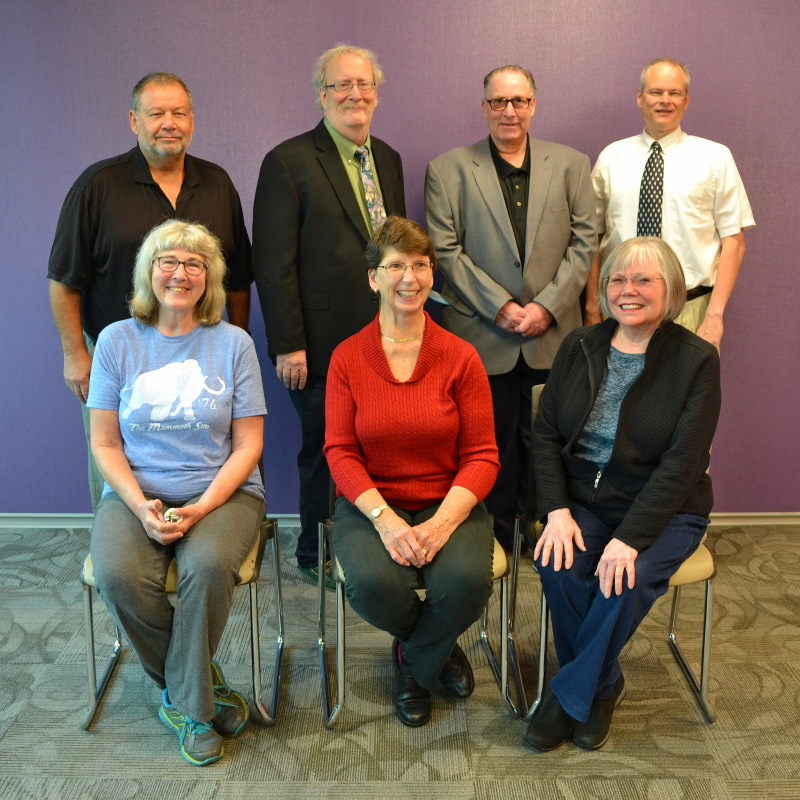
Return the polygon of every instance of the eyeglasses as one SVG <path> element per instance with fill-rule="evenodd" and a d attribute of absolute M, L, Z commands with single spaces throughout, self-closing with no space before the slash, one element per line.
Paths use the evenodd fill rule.
<path fill-rule="evenodd" d="M 172 256 L 153 257 L 153 262 L 156 262 L 161 271 L 167 273 L 174 273 L 182 263 L 186 274 L 192 276 L 197 276 L 203 273 L 207 266 L 205 262 L 195 259 L 190 259 L 181 261 Z"/>
<path fill-rule="evenodd" d="M 426 274 L 433 268 L 430 262 L 419 261 L 411 264 L 406 264 L 398 262 L 394 262 L 384 265 L 378 265 L 378 268 L 384 268 L 388 274 L 393 276 L 404 275 L 409 267 L 413 273 L 420 275 Z"/>
<path fill-rule="evenodd" d="M 358 81 L 350 81 L 342 80 L 326 86 L 323 88 L 332 89 L 338 93 L 349 93 L 354 85 L 363 94 L 372 93 L 375 89 L 377 84 L 373 81 L 366 81 L 362 80 Z"/>
<path fill-rule="evenodd" d="M 627 285 L 629 281 L 637 291 L 645 291 L 654 287 L 657 281 L 663 281 L 664 277 L 638 275 L 631 278 L 619 275 L 615 275 L 607 280 L 607 287 L 614 292 L 621 292 Z"/>
<path fill-rule="evenodd" d="M 493 111 L 504 111 L 510 102 L 515 110 L 520 110 L 527 109 L 531 103 L 532 97 L 527 98 L 523 97 L 507 98 L 502 97 L 485 100 Z"/>
<path fill-rule="evenodd" d="M 654 99 L 659 98 L 666 94 L 671 100 L 676 100 L 684 98 L 686 95 L 685 91 L 675 90 L 648 89 L 645 92 L 648 96 Z"/>

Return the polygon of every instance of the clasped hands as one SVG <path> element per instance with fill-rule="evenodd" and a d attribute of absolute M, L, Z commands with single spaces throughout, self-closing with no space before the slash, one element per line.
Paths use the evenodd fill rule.
<path fill-rule="evenodd" d="M 553 315 L 542 305 L 532 301 L 523 306 L 512 300 L 508 300 L 500 309 L 494 323 L 504 330 L 510 333 L 520 334 L 526 338 L 543 334 L 553 322 Z"/>
<path fill-rule="evenodd" d="M 163 545 L 168 545 L 183 537 L 195 523 L 199 521 L 205 514 L 198 503 L 187 505 L 177 509 L 180 517 L 180 522 L 166 522 L 162 508 L 162 503 L 159 499 L 145 500 L 140 509 L 139 518 L 149 538 Z"/>
<path fill-rule="evenodd" d="M 545 528 L 536 545 L 534 552 L 534 559 L 541 557 L 542 566 L 547 566 L 552 556 L 554 572 L 562 568 L 569 569 L 573 564 L 574 546 L 585 553 L 586 549 L 580 529 L 567 508 L 550 511 Z M 635 561 L 638 551 L 616 538 L 612 538 L 604 549 L 594 574 L 599 580 L 600 589 L 605 598 L 609 598 L 613 592 L 618 595 L 622 594 L 624 587 L 624 577 L 627 572 L 627 588 L 632 589 L 635 584 Z"/>
<path fill-rule="evenodd" d="M 403 566 L 423 567 L 430 562 L 449 539 L 450 533 L 435 523 L 433 518 L 415 526 L 411 526 L 401 517 L 388 507 L 375 522 L 376 529 L 392 560 Z"/>

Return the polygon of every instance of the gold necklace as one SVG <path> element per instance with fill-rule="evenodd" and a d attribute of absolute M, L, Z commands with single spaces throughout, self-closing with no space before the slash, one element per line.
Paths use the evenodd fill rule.
<path fill-rule="evenodd" d="M 385 335 L 381 332 L 381 336 L 382 338 L 394 343 L 401 343 L 413 341 L 423 335 L 425 331 L 424 327 L 421 332 L 413 337 L 401 339 L 396 339 L 389 337 Z"/>

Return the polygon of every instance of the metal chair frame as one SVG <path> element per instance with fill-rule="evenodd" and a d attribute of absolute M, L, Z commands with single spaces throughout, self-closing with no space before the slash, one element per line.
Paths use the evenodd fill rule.
<path fill-rule="evenodd" d="M 332 520 L 324 520 L 319 524 L 318 637 L 318 648 L 320 668 L 323 724 L 326 729 L 333 729 L 344 705 L 345 695 L 345 606 L 344 595 L 345 577 L 336 558 L 332 537 L 333 525 Z M 526 712 L 524 689 L 517 656 L 513 622 L 513 612 L 515 597 L 515 584 L 512 578 L 512 561 L 506 556 L 505 572 L 493 580 L 500 583 L 500 627 L 499 660 L 491 643 L 488 631 L 488 602 L 481 619 L 480 639 L 496 681 L 511 714 L 515 717 L 524 716 Z M 336 643 L 335 648 L 335 705 L 331 701 L 332 693 L 328 662 L 328 650 L 333 648 L 328 642 L 326 628 L 326 604 L 325 567 L 328 560 L 326 556 L 330 556 L 335 584 Z M 509 666 L 513 675 L 518 701 L 514 704 L 509 684 Z M 420 579 L 419 589 L 425 588 Z"/>
<path fill-rule="evenodd" d="M 254 702 L 264 725 L 271 726 L 277 722 L 283 659 L 284 637 L 284 625 L 280 573 L 280 551 L 277 519 L 265 519 L 260 527 L 258 549 L 252 577 L 246 584 L 249 588 L 252 681 Z M 258 608 L 258 581 L 267 540 L 272 540 L 273 579 L 276 613 L 276 649 L 273 678 L 269 706 L 265 707 L 262 701 L 259 617 Z M 88 730 L 97 712 L 98 707 L 117 665 L 123 648 L 122 633 L 119 627 L 115 624 L 115 641 L 108 657 L 99 684 L 96 678 L 96 663 L 92 590 L 94 586 L 93 576 L 88 583 L 84 566 L 80 572 L 84 593 L 84 611 L 88 688 L 88 710 L 80 726 L 84 730 Z"/>
<path fill-rule="evenodd" d="M 690 584 L 669 584 L 673 591 L 668 634 L 668 640 L 671 650 L 685 677 L 708 724 L 715 722 L 716 715 L 708 700 L 708 688 L 710 669 L 712 623 L 713 615 L 713 582 L 716 575 L 716 568 L 707 578 L 690 583 L 705 583 L 705 596 L 700 675 L 699 679 L 678 642 L 676 630 L 682 586 Z M 542 590 L 541 599 L 539 652 L 536 691 L 536 697 L 525 719 L 530 720 L 543 698 L 545 687 L 549 621 L 547 600 Z M 694 556 L 712 557 L 705 545 L 701 544 L 696 552 L 686 560 L 687 564 Z"/>

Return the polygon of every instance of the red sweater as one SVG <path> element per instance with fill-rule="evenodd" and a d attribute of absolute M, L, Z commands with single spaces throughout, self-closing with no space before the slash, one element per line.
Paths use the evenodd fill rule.
<path fill-rule="evenodd" d="M 333 353 L 328 374 L 326 402 L 326 441 L 324 449 L 337 490 L 352 502 L 366 490 L 377 488 L 387 503 L 408 510 L 417 510 L 441 501 L 453 485 L 464 487 L 482 500 L 493 486 L 500 465 L 495 441 L 491 396 L 486 372 L 474 347 L 440 327 L 426 314 L 425 333 L 414 372 L 408 382 L 400 383 L 393 377 L 381 344 L 378 319 L 339 345 Z"/>

